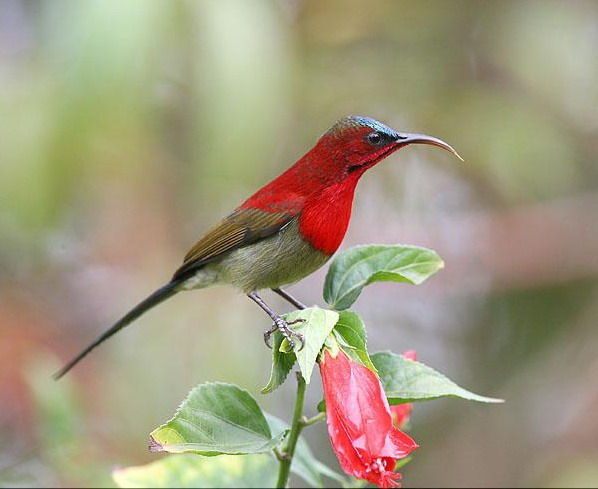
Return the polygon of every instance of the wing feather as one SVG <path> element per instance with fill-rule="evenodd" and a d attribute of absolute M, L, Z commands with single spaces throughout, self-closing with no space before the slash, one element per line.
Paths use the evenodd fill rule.
<path fill-rule="evenodd" d="M 223 254 L 255 242 L 276 233 L 292 220 L 297 214 L 292 212 L 268 212 L 257 209 L 247 208 L 239 208 L 204 235 L 188 252 L 181 267 L 175 273 L 173 279 L 180 279 Z"/>

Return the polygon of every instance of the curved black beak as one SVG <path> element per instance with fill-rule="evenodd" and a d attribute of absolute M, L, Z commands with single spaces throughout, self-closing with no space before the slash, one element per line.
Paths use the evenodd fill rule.
<path fill-rule="evenodd" d="M 430 136 L 422 134 L 399 133 L 395 144 L 402 146 L 410 144 L 425 144 L 437 146 L 446 150 L 452 153 L 462 161 L 464 161 L 454 148 L 447 143 L 437 138 Z"/>

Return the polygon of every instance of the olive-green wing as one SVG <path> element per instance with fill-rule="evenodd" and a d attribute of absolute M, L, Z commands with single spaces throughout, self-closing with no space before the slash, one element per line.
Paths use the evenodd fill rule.
<path fill-rule="evenodd" d="M 294 218 L 297 214 L 286 212 L 266 212 L 258 209 L 246 208 L 239 208 L 204 235 L 189 251 L 185 256 L 183 265 L 174 273 L 173 280 L 183 279 L 202 266 L 223 254 L 253 243 L 278 232 Z"/>

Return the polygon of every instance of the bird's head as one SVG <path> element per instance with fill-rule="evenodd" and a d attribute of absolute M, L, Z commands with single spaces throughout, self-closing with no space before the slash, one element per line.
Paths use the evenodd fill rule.
<path fill-rule="evenodd" d="M 350 115 L 339 120 L 323 135 L 317 145 L 322 152 L 326 153 L 338 164 L 342 165 L 342 171 L 346 174 L 360 174 L 397 150 L 410 144 L 426 144 L 440 147 L 451 152 L 461 159 L 457 152 L 448 144 L 441 140 L 428 135 L 398 132 L 383 124 L 373 119 L 365 117 Z"/>

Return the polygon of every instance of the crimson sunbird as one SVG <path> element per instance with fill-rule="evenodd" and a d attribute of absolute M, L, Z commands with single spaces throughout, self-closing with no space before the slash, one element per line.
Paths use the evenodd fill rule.
<path fill-rule="evenodd" d="M 361 176 L 369 169 L 398 149 L 414 143 L 433 145 L 443 148 L 459 156 L 450 145 L 441 140 L 431 136 L 398 132 L 371 118 L 356 116 L 347 116 L 336 122 L 318 141 L 316 145 L 287 170 L 250 197 L 219 223 L 208 231 L 189 251 L 169 282 L 142 301 L 59 371 L 55 377 L 59 379 L 96 347 L 147 311 L 180 291 L 202 288 L 217 284 L 229 284 L 239 289 L 261 307 L 274 323 L 273 327 L 264 333 L 267 342 L 271 334 L 277 329 L 293 344 L 293 336 L 304 342 L 300 334 L 294 333 L 287 322 L 270 308 L 256 292 L 263 289 L 271 289 L 296 307 L 303 309 L 304 305 L 280 287 L 299 281 L 325 264 L 340 246 L 349 224 L 355 188 Z"/>

